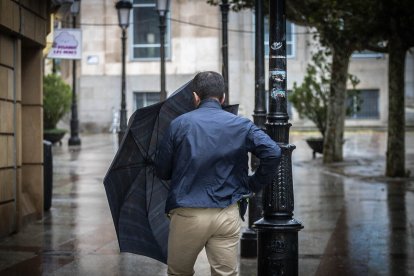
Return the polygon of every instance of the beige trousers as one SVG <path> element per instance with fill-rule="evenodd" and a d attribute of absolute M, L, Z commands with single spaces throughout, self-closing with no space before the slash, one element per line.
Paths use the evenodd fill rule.
<path fill-rule="evenodd" d="M 170 211 L 171 219 L 168 246 L 168 275 L 179 275 L 181 276 L 194 275 L 194 265 L 199 254 L 204 247 L 210 264 L 212 275 L 238 275 L 237 252 L 240 235 L 240 218 L 237 204 L 235 204 L 223 209 L 215 208 L 178 208 Z"/>

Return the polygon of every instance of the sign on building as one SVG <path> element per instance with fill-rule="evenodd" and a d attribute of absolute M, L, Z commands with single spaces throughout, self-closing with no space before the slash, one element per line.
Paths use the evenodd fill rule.
<path fill-rule="evenodd" d="M 52 47 L 48 54 L 48 58 L 65 59 L 81 59 L 82 51 L 81 53 L 82 38 L 82 34 L 80 29 L 54 29 L 54 37 Z"/>

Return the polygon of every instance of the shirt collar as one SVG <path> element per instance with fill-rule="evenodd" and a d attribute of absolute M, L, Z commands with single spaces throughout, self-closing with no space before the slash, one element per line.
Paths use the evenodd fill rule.
<path fill-rule="evenodd" d="M 220 108 L 220 109 L 222 108 L 220 103 L 217 100 L 209 98 L 210 99 L 206 99 L 202 100 L 199 106 L 199 108 L 205 108 L 203 107 L 212 108 Z"/>

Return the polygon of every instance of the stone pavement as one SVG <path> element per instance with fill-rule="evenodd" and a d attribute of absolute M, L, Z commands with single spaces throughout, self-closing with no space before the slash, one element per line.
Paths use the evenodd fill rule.
<path fill-rule="evenodd" d="M 414 178 L 390 179 L 383 176 L 385 162 L 386 136 L 385 132 L 361 131 L 346 133 L 346 142 L 344 146 L 345 161 L 329 166 L 324 166 L 319 155 L 315 160 L 304 139 L 313 133 L 292 133 L 290 141 L 298 147 L 293 153 L 293 173 L 295 196 L 295 218 L 302 221 L 305 228 L 299 232 L 299 275 L 414 275 Z M 66 146 L 67 136 L 63 146 L 54 146 L 54 185 L 52 209 L 46 213 L 43 220 L 30 224 L 17 234 L 0 240 L 0 275 L 142 275 L 149 276 L 166 275 L 166 266 L 146 257 L 125 253 L 120 254 L 102 180 L 116 151 L 116 137 L 110 134 L 82 135 L 82 150 L 70 152 Z M 407 132 L 406 151 L 407 167 L 414 175 L 414 132 Z M 240 276 L 256 275 L 256 259 L 240 259 Z M 196 263 L 196 275 L 210 275 L 206 256 L 202 252 Z"/>

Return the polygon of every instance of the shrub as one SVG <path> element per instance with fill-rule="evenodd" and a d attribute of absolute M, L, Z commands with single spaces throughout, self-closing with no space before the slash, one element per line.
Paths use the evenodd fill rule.
<path fill-rule="evenodd" d="M 330 84 L 331 80 L 331 64 L 328 60 L 329 53 L 321 50 L 317 51 L 319 52 L 314 53 L 310 62 L 307 67 L 305 76 L 303 82 L 298 86 L 296 82 L 293 85 L 292 91 L 288 97 L 289 100 L 297 111 L 300 117 L 309 119 L 316 125 L 323 138 L 325 133 L 327 120 L 327 114 Z M 359 83 L 359 79 L 355 75 L 348 74 L 348 78 L 353 88 L 351 91 L 348 91 L 348 95 L 357 96 L 357 110 L 358 112 L 361 101 L 359 97 L 359 91 L 355 89 L 356 85 Z M 347 107 L 347 115 L 353 113 L 351 109 Z"/>
<path fill-rule="evenodd" d="M 71 93 L 72 95 L 71 87 L 63 81 L 61 77 L 55 74 L 50 74 L 45 76 L 43 80 L 43 93 L 44 125 L 44 129 L 55 129 L 57 124 L 62 117 L 69 111 L 71 103 Z"/>

